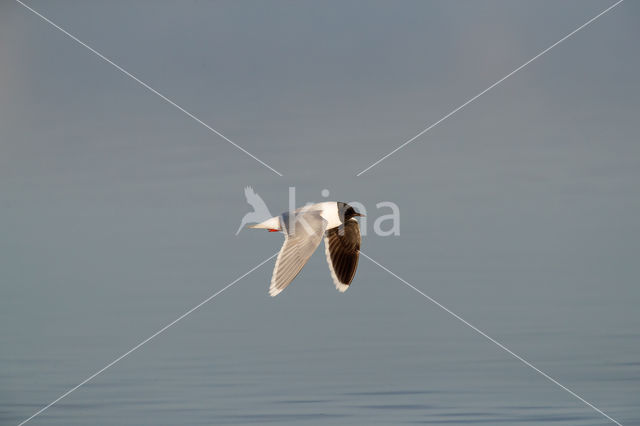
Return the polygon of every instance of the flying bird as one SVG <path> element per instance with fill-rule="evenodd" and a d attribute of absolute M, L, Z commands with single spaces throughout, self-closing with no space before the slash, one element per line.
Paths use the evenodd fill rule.
<path fill-rule="evenodd" d="M 349 287 L 355 275 L 358 263 L 361 239 L 358 221 L 354 217 L 365 216 L 355 211 L 353 207 L 343 202 L 330 201 L 305 206 L 290 213 L 286 212 L 278 216 L 272 217 L 249 228 L 256 228 L 267 229 L 271 232 L 283 232 L 285 237 L 284 243 L 277 257 L 269 289 L 269 294 L 274 297 L 284 290 L 299 273 L 314 252 L 324 237 L 325 247 L 325 253 L 333 281 L 337 289 L 341 292 L 345 292 Z"/>

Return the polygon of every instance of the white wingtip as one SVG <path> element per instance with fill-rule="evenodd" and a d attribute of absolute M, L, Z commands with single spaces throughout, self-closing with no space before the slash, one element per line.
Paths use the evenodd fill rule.
<path fill-rule="evenodd" d="M 271 297 L 274 297 L 281 293 L 283 289 L 278 289 L 274 287 L 270 287 L 268 292 Z"/>
<path fill-rule="evenodd" d="M 342 293 L 346 292 L 349 287 L 349 285 L 347 285 L 337 282 L 335 282 L 337 290 Z"/>

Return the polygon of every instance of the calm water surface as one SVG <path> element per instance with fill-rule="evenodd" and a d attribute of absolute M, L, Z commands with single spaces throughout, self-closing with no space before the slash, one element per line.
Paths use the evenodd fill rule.
<path fill-rule="evenodd" d="M 599 0 L 448 2 L 299 2 L 51 1 L 29 0 L 29 4 L 284 174 L 280 177 L 136 83 L 13 1 L 0 1 L 0 425 L 17 424 L 276 251 L 282 236 L 256 230 L 233 235 L 248 207 L 242 189 L 252 184 L 275 214 L 288 209 L 288 186 L 297 187 L 297 205 L 322 200 L 321 190 L 330 190 L 330 200 L 361 201 L 367 207 L 368 233 L 363 242 L 364 251 L 625 425 L 640 425 L 640 145 L 638 141 L 639 3 L 624 3 L 359 178 L 356 173 L 613 3 Z M 333 288 L 321 249 L 287 290 L 273 300 L 266 295 L 273 263 L 264 266 L 31 421 L 31 425 L 251 425 L 258 424 L 325 425 L 409 424 L 606 425 L 606 419 L 364 258 L 351 289 L 342 295 Z M 396 202 L 401 212 L 401 236 L 380 238 L 371 233 L 380 201 Z"/>

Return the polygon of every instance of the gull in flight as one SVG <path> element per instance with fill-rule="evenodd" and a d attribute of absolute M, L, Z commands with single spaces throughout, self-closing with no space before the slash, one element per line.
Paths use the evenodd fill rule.
<path fill-rule="evenodd" d="M 355 217 L 364 215 L 355 211 L 353 207 L 343 202 L 330 201 L 305 206 L 290 213 L 286 212 L 278 216 L 272 217 L 249 228 L 256 228 L 267 229 L 271 232 L 283 231 L 285 238 L 284 243 L 277 257 L 269 289 L 269 294 L 274 297 L 284 290 L 299 273 L 314 252 L 324 237 L 326 257 L 334 284 L 340 292 L 345 292 L 354 278 L 358 263 L 361 239 L 360 235 L 359 224 Z"/>

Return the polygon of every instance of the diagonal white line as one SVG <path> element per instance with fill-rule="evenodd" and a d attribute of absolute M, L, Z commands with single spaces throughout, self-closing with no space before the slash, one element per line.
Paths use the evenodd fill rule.
<path fill-rule="evenodd" d="M 226 290 L 263 265 L 275 257 L 279 253 L 275 253 L 268 258 L 264 260 L 244 274 L 239 277 L 186 312 L 157 331 L 153 334 L 136 345 L 102 368 L 91 375 L 75 386 L 64 393 L 29 417 L 21 422 L 18 426 L 22 426 L 82 386 L 135 351 L 177 323 Z"/>
<path fill-rule="evenodd" d="M 360 176 L 367 171 L 409 144 L 413 142 L 418 138 L 432 129 L 486 93 L 528 65 L 548 52 L 552 49 L 572 36 L 623 2 L 625 0 L 620 0 L 607 8 L 591 19 L 542 51 L 532 58 L 521 65 L 517 68 L 459 106 L 429 126 L 424 129 L 389 153 L 359 172 L 356 176 Z"/>
<path fill-rule="evenodd" d="M 592 404 L 544 372 L 522 357 L 511 350 L 503 344 L 493 338 L 448 308 L 396 274 L 384 266 L 361 251 L 360 254 L 397 279 L 460 321 L 508 353 L 515 358 L 570 394 L 615 424 L 622 426 L 620 423 Z"/>
<path fill-rule="evenodd" d="M 242 147 L 231 140 L 220 132 L 209 125 L 187 110 L 140 79 L 125 69 L 120 66 L 104 55 L 79 39 L 75 36 L 67 31 L 20 0 L 15 1 L 64 34 L 96 55 L 139 84 L 185 114 L 189 117 L 226 141 L 278 175 L 282 176 L 284 175 Z"/>

